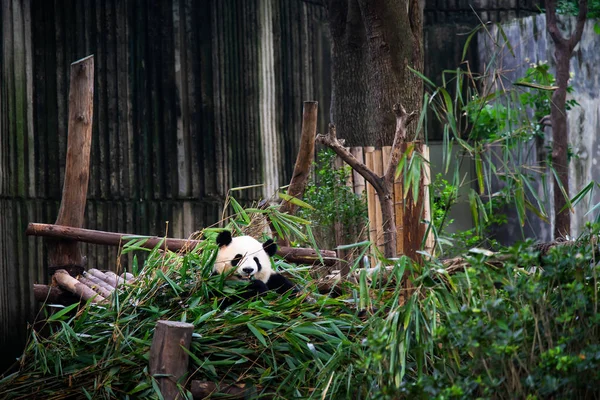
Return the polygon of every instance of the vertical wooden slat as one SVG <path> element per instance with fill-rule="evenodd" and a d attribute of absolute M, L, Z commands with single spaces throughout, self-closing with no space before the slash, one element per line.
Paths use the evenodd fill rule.
<path fill-rule="evenodd" d="M 379 199 L 379 195 L 375 191 L 375 204 L 377 236 L 377 246 L 383 254 L 384 246 L 383 223 L 381 205 Z M 383 160 L 382 149 L 375 149 L 373 153 L 373 172 L 378 176 L 382 176 L 383 172 Z"/>
<path fill-rule="evenodd" d="M 397 255 L 401 255 L 404 254 L 404 217 L 403 178 L 403 174 L 399 174 L 401 175 L 394 181 L 394 199 L 395 221 L 397 231 L 396 250 Z M 401 146 L 401 154 L 405 154 L 407 146 L 404 142 Z"/>
<path fill-rule="evenodd" d="M 377 200 L 375 191 L 373 187 L 368 183 L 366 183 L 367 195 L 368 216 L 369 222 L 369 239 L 371 242 L 373 247 L 377 247 L 377 228 L 378 224 L 377 217 L 376 206 Z M 374 147 L 364 147 L 365 165 L 372 171 L 374 167 Z"/>

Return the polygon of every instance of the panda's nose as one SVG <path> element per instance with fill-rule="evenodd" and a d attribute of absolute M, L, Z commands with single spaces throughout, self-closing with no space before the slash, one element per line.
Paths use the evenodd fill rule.
<path fill-rule="evenodd" d="M 241 269 L 243 270 L 242 271 L 249 275 L 254 271 L 254 269 L 250 267 L 245 267 Z"/>

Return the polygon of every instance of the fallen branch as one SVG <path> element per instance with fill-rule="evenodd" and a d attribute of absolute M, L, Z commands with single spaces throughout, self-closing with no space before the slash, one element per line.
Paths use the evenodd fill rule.
<path fill-rule="evenodd" d="M 146 239 L 145 242 L 137 244 L 141 247 L 152 249 L 159 245 L 161 249 L 167 249 L 173 251 L 181 251 L 185 252 L 193 250 L 201 241 L 197 240 L 172 238 L 165 238 L 145 236 L 123 233 L 117 233 L 55 225 L 51 224 L 29 223 L 25 233 L 32 236 L 39 236 L 74 240 L 87 243 L 98 244 L 113 246 L 122 246 L 130 240 L 134 239 L 141 240 Z M 329 250 L 321 250 L 322 263 L 316 251 L 309 248 L 299 248 L 283 246 L 278 249 L 277 254 L 289 262 L 293 263 L 313 265 L 312 264 L 334 265 L 337 260 L 335 251 Z"/>

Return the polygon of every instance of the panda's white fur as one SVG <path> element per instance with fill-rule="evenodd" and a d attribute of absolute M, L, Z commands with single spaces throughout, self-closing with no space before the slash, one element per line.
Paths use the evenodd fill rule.
<path fill-rule="evenodd" d="M 232 274 L 231 277 L 239 279 L 248 279 L 253 278 L 267 283 L 270 277 L 273 273 L 270 256 L 266 251 L 262 243 L 250 236 L 241 236 L 231 238 L 231 242 L 220 246 L 214 266 L 214 272 L 220 274 Z M 233 269 L 237 270 L 234 272 L 230 271 Z"/>
<path fill-rule="evenodd" d="M 250 280 L 247 290 L 238 297 L 249 298 L 257 294 L 261 294 L 271 290 L 283 294 L 289 291 L 295 291 L 295 285 L 282 275 L 273 270 L 271 263 L 271 257 L 275 255 L 278 246 L 270 239 L 263 243 L 249 236 L 232 237 L 230 231 L 221 231 L 217 237 L 216 241 L 219 248 L 215 262 L 213 272 L 219 274 L 227 274 L 234 279 Z"/>

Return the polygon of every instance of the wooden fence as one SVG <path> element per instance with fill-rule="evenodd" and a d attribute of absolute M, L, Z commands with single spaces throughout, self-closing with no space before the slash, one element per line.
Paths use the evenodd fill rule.
<path fill-rule="evenodd" d="M 218 221 L 229 188 L 266 183 L 264 186 L 234 193 L 245 204 L 273 193 L 275 187 L 289 182 L 298 145 L 303 99 L 316 99 L 323 111 L 329 108 L 328 42 L 324 8 L 301 0 L 274 2 L 267 0 L 175 0 L 153 1 L 131 0 L 1 0 L 0 107 L 0 359 L 0 369 L 18 355 L 26 334 L 26 320 L 30 320 L 36 311 L 31 290 L 32 282 L 45 282 L 47 254 L 42 240 L 23 236 L 28 222 L 53 223 L 56 219 L 64 175 L 66 148 L 69 63 L 93 53 L 96 58 L 94 116 L 91 168 L 85 227 L 99 230 L 182 237 Z M 113 269 L 117 259 L 116 247 L 83 245 L 89 267 Z M 328 122 L 325 111 L 318 123 L 322 131 Z"/>

